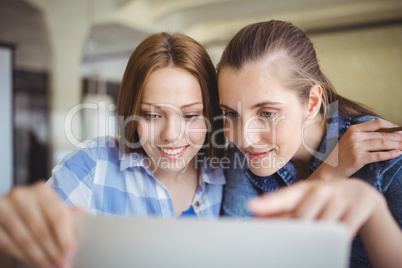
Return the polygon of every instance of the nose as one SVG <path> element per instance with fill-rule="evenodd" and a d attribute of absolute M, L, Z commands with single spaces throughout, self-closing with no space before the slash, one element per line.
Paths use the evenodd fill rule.
<path fill-rule="evenodd" d="M 184 127 L 180 119 L 180 117 L 176 116 L 170 116 L 172 117 L 168 117 L 165 123 L 161 132 L 161 138 L 165 141 L 172 144 L 176 143 L 180 140 L 184 133 Z"/>
<path fill-rule="evenodd" d="M 241 121 L 241 137 L 239 137 L 239 141 L 242 142 L 238 145 L 245 148 L 250 147 L 255 147 L 259 144 L 261 140 L 261 136 L 262 132 L 265 132 L 266 127 L 264 123 L 254 116 L 246 118 L 243 117 Z"/>

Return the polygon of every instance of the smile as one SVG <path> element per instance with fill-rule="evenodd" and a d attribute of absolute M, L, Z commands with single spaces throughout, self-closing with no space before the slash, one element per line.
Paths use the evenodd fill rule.
<path fill-rule="evenodd" d="M 272 151 L 272 150 L 264 152 L 258 153 L 260 152 L 254 152 L 246 151 L 245 153 L 246 157 L 248 157 L 250 159 L 261 159 L 269 155 Z"/>
<path fill-rule="evenodd" d="M 185 152 L 188 147 L 189 146 L 185 146 L 181 147 L 171 148 L 166 148 L 158 147 L 159 151 L 163 157 L 167 158 L 172 160 L 180 158 Z"/>
<path fill-rule="evenodd" d="M 172 149 L 160 148 L 162 152 L 163 151 L 166 154 L 171 155 L 175 155 L 180 153 L 186 148 L 184 147 L 177 149 Z"/>

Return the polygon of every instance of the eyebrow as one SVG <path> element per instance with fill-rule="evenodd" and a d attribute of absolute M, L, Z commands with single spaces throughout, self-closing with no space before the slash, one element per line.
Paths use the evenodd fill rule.
<path fill-rule="evenodd" d="M 257 108 L 263 107 L 267 105 L 278 105 L 283 104 L 279 102 L 267 101 L 266 102 L 262 102 L 254 105 L 251 107 L 252 109 Z"/>
<path fill-rule="evenodd" d="M 195 102 L 193 103 L 187 104 L 180 107 L 178 108 L 182 109 L 196 105 L 200 105 L 199 104 L 203 105 L 203 103 L 199 102 Z M 146 105 L 153 106 L 159 109 L 160 109 L 164 106 L 161 106 L 156 104 L 145 102 L 141 102 L 141 105 L 145 104 Z"/>
<path fill-rule="evenodd" d="M 218 106 L 221 108 L 219 109 L 226 109 L 235 110 L 223 104 L 222 104 Z"/>
<path fill-rule="evenodd" d="M 265 101 L 267 102 L 264 102 L 258 103 L 252 106 L 251 108 L 253 109 L 263 107 L 267 105 L 280 105 L 283 103 L 279 102 Z M 222 103 L 219 107 L 222 109 L 227 109 L 234 110 L 236 109 L 233 109 L 223 104 Z"/>

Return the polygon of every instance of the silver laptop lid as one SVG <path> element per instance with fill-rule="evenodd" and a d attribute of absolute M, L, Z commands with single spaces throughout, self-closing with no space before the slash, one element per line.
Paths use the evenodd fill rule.
<path fill-rule="evenodd" d="M 79 246 L 76 257 L 75 268 L 82 268 L 95 267 L 101 268 L 112 267 L 120 268 L 131 267 L 170 267 L 174 268 L 223 267 L 237 268 L 268 267 L 310 267 L 343 268 L 348 267 L 350 246 L 350 240 L 346 227 L 340 223 L 316 221 L 312 222 L 293 220 L 270 220 L 262 219 L 242 220 L 226 219 L 203 221 L 189 219 L 171 220 L 156 218 L 132 218 L 80 216 L 79 221 Z"/>

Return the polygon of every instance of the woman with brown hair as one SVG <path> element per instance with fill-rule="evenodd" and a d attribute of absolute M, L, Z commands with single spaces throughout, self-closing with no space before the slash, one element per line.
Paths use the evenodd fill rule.
<path fill-rule="evenodd" d="M 120 139 L 102 137 L 89 141 L 86 148 L 79 149 L 68 155 L 54 169 L 47 185 L 39 184 L 29 187 L 17 187 L 0 200 L 0 215 L 8 215 L 0 218 L 0 248 L 7 253 L 24 261 L 44 267 L 54 266 L 61 267 L 71 266 L 76 244 L 73 216 L 74 208 L 82 208 L 93 215 L 154 216 L 169 218 L 192 216 L 201 219 L 215 218 L 219 216 L 222 197 L 222 188 L 225 181 L 223 170 L 217 166 L 208 165 L 208 159 L 220 158 L 223 154 L 224 138 L 219 120 L 213 120 L 221 114 L 218 103 L 217 83 L 215 69 L 205 49 L 193 39 L 183 34 L 162 32 L 148 37 L 134 51 L 127 64 L 118 97 Z"/>
<path fill-rule="evenodd" d="M 402 247 L 402 180 L 401 133 L 384 133 L 373 132 L 381 128 L 388 128 L 396 126 L 380 119 L 371 111 L 358 104 L 338 95 L 330 82 L 320 69 L 313 45 L 308 37 L 302 30 L 287 22 L 273 20 L 249 25 L 240 30 L 227 45 L 218 66 L 218 82 L 220 105 L 225 115 L 225 135 L 237 146 L 231 146 L 228 153 L 232 166 L 227 170 L 223 204 L 223 214 L 240 217 L 256 216 L 335 220 L 344 221 L 350 228 L 351 233 L 360 232 L 354 237 L 351 258 L 351 267 L 370 266 L 370 262 L 379 267 L 400 267 L 402 263 L 400 251 Z M 262 194 L 267 194 L 249 202 L 249 200 Z M 339 145 L 338 149 L 328 158 L 329 154 Z M 351 176 L 358 179 L 343 179 Z M 340 133 L 345 135 L 339 140 Z"/>

